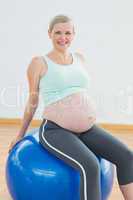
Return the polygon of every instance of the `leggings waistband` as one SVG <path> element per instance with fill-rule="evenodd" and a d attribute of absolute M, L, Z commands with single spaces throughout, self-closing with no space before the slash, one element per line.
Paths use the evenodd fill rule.
<path fill-rule="evenodd" d="M 41 127 L 45 126 L 45 130 L 48 129 L 55 129 L 53 128 L 58 129 L 56 128 L 60 129 L 59 128 L 63 130 L 69 131 L 75 135 L 76 134 L 76 136 L 80 136 L 81 133 L 76 133 L 74 131 L 70 131 L 69 129 L 64 128 L 56 123 L 56 122 L 49 120 L 44 118 L 42 122 Z M 45 124 L 45 125 L 44 126 L 44 124 Z"/>
<path fill-rule="evenodd" d="M 45 127 L 48 128 L 60 128 L 65 129 L 59 125 L 55 122 L 44 118 L 42 122 L 42 125 L 46 124 L 45 125 Z"/>

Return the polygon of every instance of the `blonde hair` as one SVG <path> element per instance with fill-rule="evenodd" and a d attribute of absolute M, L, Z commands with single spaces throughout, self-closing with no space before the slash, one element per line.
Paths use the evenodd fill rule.
<path fill-rule="evenodd" d="M 48 27 L 49 31 L 50 32 L 51 32 L 55 24 L 60 23 L 64 23 L 73 21 L 72 18 L 66 15 L 61 14 L 59 15 L 55 15 L 57 16 L 53 17 L 49 24 L 49 29 Z M 74 27 L 73 25 L 73 29 L 74 31 Z"/>

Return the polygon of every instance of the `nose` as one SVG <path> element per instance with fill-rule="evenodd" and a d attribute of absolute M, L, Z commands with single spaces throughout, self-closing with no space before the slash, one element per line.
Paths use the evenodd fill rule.
<path fill-rule="evenodd" d="M 66 35 L 64 34 L 62 34 L 59 39 L 61 40 L 59 41 L 65 41 L 66 39 Z"/>

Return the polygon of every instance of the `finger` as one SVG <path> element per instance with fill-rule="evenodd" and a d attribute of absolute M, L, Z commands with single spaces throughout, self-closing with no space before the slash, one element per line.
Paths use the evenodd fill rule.
<path fill-rule="evenodd" d="M 10 150 L 9 148 L 8 153 L 10 153 L 11 149 Z"/>

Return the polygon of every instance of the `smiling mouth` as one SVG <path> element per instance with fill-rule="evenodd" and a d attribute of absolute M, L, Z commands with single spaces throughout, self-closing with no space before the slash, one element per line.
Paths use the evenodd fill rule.
<path fill-rule="evenodd" d="M 64 46 L 69 43 L 67 42 L 63 43 L 57 42 L 57 44 L 61 46 Z"/>

